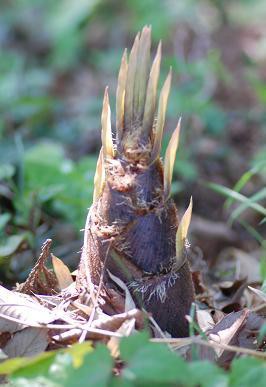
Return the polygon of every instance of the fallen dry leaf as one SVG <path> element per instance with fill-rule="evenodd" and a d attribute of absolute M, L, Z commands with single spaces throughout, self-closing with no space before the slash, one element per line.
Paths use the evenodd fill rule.
<path fill-rule="evenodd" d="M 25 297 L 25 296 L 19 293 L 10 291 L 1 286 L 0 287 L 0 331 L 13 333 L 17 331 L 21 330 L 26 327 L 36 324 L 45 324 L 49 323 L 55 319 L 51 311 L 38 303 Z"/>
<path fill-rule="evenodd" d="M 16 333 L 8 342 L 3 349 L 3 352 L 10 358 L 25 356 L 33 356 L 38 354 L 42 352 L 46 349 L 48 345 L 48 341 L 47 330 L 40 328 L 36 328 L 30 327 L 24 329 L 21 331 Z"/>
<path fill-rule="evenodd" d="M 241 310 L 245 305 L 245 300 L 243 297 L 244 292 L 247 286 L 246 279 L 231 281 L 225 281 L 221 282 L 217 285 L 214 285 L 212 290 L 213 292 L 213 304 L 217 309 L 221 310 L 227 314 L 233 312 Z"/>
<path fill-rule="evenodd" d="M 143 312 L 138 309 L 133 309 L 128 312 L 123 313 L 112 316 L 103 315 L 101 316 L 97 319 L 93 321 L 91 326 L 94 328 L 102 329 L 114 332 L 118 330 L 123 323 L 125 321 L 134 318 L 136 322 L 137 327 L 139 328 L 143 328 L 145 316 Z"/>
<path fill-rule="evenodd" d="M 56 255 L 51 254 L 53 267 L 58 283 L 60 290 L 62 290 L 66 288 L 72 284 L 74 282 L 73 281 L 70 270 L 68 268 L 63 262 L 62 260 L 55 256 Z"/>
<path fill-rule="evenodd" d="M 52 239 L 47 239 L 42 246 L 40 255 L 36 263 L 25 282 L 17 286 L 17 290 L 22 293 L 28 294 L 32 294 L 34 293 L 43 295 L 47 294 L 49 295 L 58 291 L 57 286 L 57 280 L 55 274 L 51 271 L 46 268 L 45 263 L 48 258 L 50 254 L 50 247 L 52 243 Z"/>
<path fill-rule="evenodd" d="M 238 342 L 238 337 L 241 330 L 245 324 L 247 320 L 248 316 L 250 312 L 246 309 L 238 312 L 234 312 L 227 315 L 218 323 L 210 330 L 206 333 L 211 343 L 215 343 L 227 345 L 236 345 Z M 232 353 L 228 353 L 222 348 L 217 347 L 215 350 L 217 355 L 219 359 L 219 363 L 222 364 L 226 363 L 230 361 L 234 355 Z"/>
<path fill-rule="evenodd" d="M 196 313 L 197 321 L 198 324 L 202 331 L 205 332 L 213 328 L 214 324 L 214 323 L 210 310 L 203 310 L 197 309 Z"/>
<path fill-rule="evenodd" d="M 243 328 L 239 333 L 238 339 L 238 343 L 240 347 L 248 348 L 253 349 L 258 349 L 259 344 L 257 340 L 258 335 L 261 328 L 265 322 L 265 318 L 264 318 L 260 316 L 255 313 L 251 312 L 248 316 L 247 320 Z"/>
<path fill-rule="evenodd" d="M 259 260 L 251 254 L 249 254 L 239 249 L 231 247 L 223 250 L 219 255 L 214 267 L 213 270 L 214 275 L 220 280 L 224 278 L 224 280 L 233 280 L 231 281 L 240 280 L 246 278 L 248 283 L 261 281 L 260 273 L 260 269 Z M 226 276 L 222 273 L 228 273 Z"/>

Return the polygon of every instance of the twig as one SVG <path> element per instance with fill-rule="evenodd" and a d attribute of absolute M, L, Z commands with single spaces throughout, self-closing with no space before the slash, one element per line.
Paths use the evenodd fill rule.
<path fill-rule="evenodd" d="M 31 327 L 45 329 L 56 329 L 60 330 L 75 329 L 85 330 L 90 333 L 96 333 L 105 336 L 116 337 L 120 338 L 124 336 L 120 334 L 119 333 L 105 330 L 96 328 L 88 328 L 84 326 L 81 324 L 45 324 L 47 325 L 42 324 L 25 322 L 10 316 L 7 316 L 1 313 L 0 314 L 0 318 L 3 318 L 10 321 L 18 323 L 25 326 L 25 328 L 27 327 Z"/>

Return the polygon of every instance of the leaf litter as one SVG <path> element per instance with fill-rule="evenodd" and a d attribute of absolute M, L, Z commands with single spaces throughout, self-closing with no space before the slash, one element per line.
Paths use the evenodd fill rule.
<path fill-rule="evenodd" d="M 51 254 L 53 272 L 45 266 L 50 254 L 51 240 L 46 240 L 43 245 L 40 256 L 25 283 L 18 285 L 16 289 L 11 291 L 0 286 L 0 340 L 2 359 L 37 355 L 45 351 L 65 348 L 79 342 L 89 340 L 95 343 L 102 342 L 106 344 L 115 359 L 119 359 L 119 344 L 121 339 L 149 326 L 154 337 L 151 341 L 168 343 L 171 348 L 186 358 L 191 358 L 191 350 L 194 344 L 199 348 L 200 359 L 210 359 L 223 367 L 228 367 L 234 357 L 243 354 L 247 354 L 266 359 L 266 355 L 263 351 L 263 338 L 257 339 L 265 320 L 264 316 L 245 307 L 250 302 L 250 296 L 256 295 L 256 308 L 265 304 L 266 299 L 265 294 L 261 290 L 248 285 L 247 278 L 237 278 L 217 283 L 211 279 L 211 273 L 205 268 L 202 272 L 198 270 L 201 262 L 191 263 L 196 292 L 196 316 L 195 321 L 191 321 L 191 317 L 187 317 L 196 328 L 193 335 L 187 338 L 173 338 L 166 332 L 162 332 L 155 320 L 146 311 L 137 309 L 126 284 L 109 271 L 108 275 L 120 290 L 93 287 L 93 294 L 87 295 L 86 303 L 81 303 L 78 299 L 74 278 L 65 264 L 58 258 Z M 222 310 L 231 305 L 233 310 L 229 313 Z"/>

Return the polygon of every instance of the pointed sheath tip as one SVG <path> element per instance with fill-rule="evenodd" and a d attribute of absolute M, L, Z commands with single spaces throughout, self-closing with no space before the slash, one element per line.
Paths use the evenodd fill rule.
<path fill-rule="evenodd" d="M 141 33 L 140 38 L 140 45 L 149 46 L 151 45 L 151 29 L 147 26 L 145 27 L 144 27 Z"/>
<path fill-rule="evenodd" d="M 160 66 L 161 58 L 161 50 L 162 46 L 161 45 L 161 41 L 158 45 L 155 57 L 152 64 L 150 75 L 151 78 L 155 70 L 157 70 L 158 73 L 157 78 L 159 75 Z M 157 86 L 157 83 L 156 84 Z"/>
<path fill-rule="evenodd" d="M 107 105 L 105 104 L 108 103 L 109 105 L 109 97 L 108 92 L 109 86 L 106 86 L 104 91 L 103 106 Z"/>
<path fill-rule="evenodd" d="M 134 40 L 133 45 L 131 50 L 131 54 L 134 48 L 135 49 L 139 42 L 140 38 L 140 32 L 138 32 Z"/>
<path fill-rule="evenodd" d="M 150 33 L 151 31 L 151 27 L 149 25 L 145 25 L 142 30 L 141 33 L 141 35 L 146 33 Z"/>
<path fill-rule="evenodd" d="M 179 119 L 178 123 L 171 137 L 168 145 L 166 150 L 164 164 L 164 200 L 166 201 L 170 198 L 172 179 L 173 175 L 174 165 L 176 157 L 177 147 L 178 149 L 179 140 L 180 128 L 181 120 Z"/>
<path fill-rule="evenodd" d="M 162 48 L 162 42 L 160 39 L 157 49 L 157 54 L 160 54 L 161 56 Z"/>
<path fill-rule="evenodd" d="M 127 60 L 127 50 L 128 52 L 127 48 L 125 48 L 122 56 L 122 60 Z"/>
<path fill-rule="evenodd" d="M 130 52 L 129 57 L 127 72 L 127 77 L 125 89 L 125 95 L 124 114 L 125 130 L 131 129 L 134 117 L 134 93 L 135 77 L 137 69 L 137 61 L 140 43 L 140 33 L 138 32 L 135 38 L 132 48 Z"/>
<path fill-rule="evenodd" d="M 127 64 L 127 48 L 125 48 L 122 55 L 119 69 L 119 72 L 121 72 L 121 67 L 122 69 L 126 61 Z"/>
<path fill-rule="evenodd" d="M 160 155 L 161 147 L 163 132 L 165 121 L 166 112 L 170 90 L 172 73 L 171 68 L 170 68 L 169 72 L 161 90 L 159 100 L 158 113 L 157 118 L 157 122 L 155 130 L 154 140 L 153 147 L 151 155 L 151 162 L 154 162 Z"/>
<path fill-rule="evenodd" d="M 102 191 L 104 186 L 105 178 L 104 162 L 103 157 L 103 149 L 102 147 L 99 153 L 94 179 L 94 186 L 93 199 L 93 203 L 95 203 L 101 194 Z"/>
<path fill-rule="evenodd" d="M 170 67 L 165 81 L 162 89 L 163 92 L 166 93 L 167 97 L 168 98 L 170 91 L 171 84 L 172 78 L 172 67 Z"/>
<path fill-rule="evenodd" d="M 104 157 L 108 156 L 112 158 L 114 155 L 114 150 L 112 138 L 111 123 L 111 112 L 109 102 L 108 89 L 108 85 L 105 89 L 103 101 L 102 114 L 101 118 L 102 130 L 102 141 Z"/>
<path fill-rule="evenodd" d="M 122 56 L 121 63 L 118 76 L 118 80 L 116 94 L 116 132 L 118 145 L 120 142 L 122 137 L 124 126 L 124 108 L 125 92 L 127 77 L 128 66 L 127 57 L 127 49 L 125 49 Z"/>
<path fill-rule="evenodd" d="M 161 41 L 160 41 L 157 47 L 156 55 L 155 56 L 152 66 L 152 68 L 156 66 L 157 62 L 158 63 L 160 67 L 160 63 L 162 54 L 162 45 Z"/>
<path fill-rule="evenodd" d="M 172 76 L 172 71 L 171 66 L 169 70 L 169 71 L 162 88 L 160 96 L 164 102 L 163 105 L 163 109 L 164 113 L 165 113 L 167 105 L 169 95 L 170 91 Z"/>
<path fill-rule="evenodd" d="M 147 88 L 145 106 L 144 110 L 143 123 L 143 130 L 151 136 L 151 132 L 153 127 L 157 95 L 157 89 L 160 70 L 161 56 L 161 42 L 159 42 L 156 54 L 151 67 Z"/>
<path fill-rule="evenodd" d="M 151 31 L 151 25 L 145 25 L 142 29 L 141 33 L 142 35 L 145 31 L 146 34 L 146 32 L 150 33 Z"/>
<path fill-rule="evenodd" d="M 172 66 L 170 66 L 168 74 L 166 81 L 168 80 L 169 83 L 171 83 L 172 77 Z"/>
<path fill-rule="evenodd" d="M 105 87 L 103 102 L 102 111 L 102 123 L 103 125 L 103 121 L 107 122 L 107 119 L 110 114 L 109 97 L 108 90 L 108 86 Z"/>
<path fill-rule="evenodd" d="M 193 203 L 192 196 L 191 196 L 189 205 L 182 218 L 177 230 L 176 237 L 176 258 L 179 269 L 180 268 L 184 262 L 184 255 L 183 253 L 184 249 L 191 220 Z"/>

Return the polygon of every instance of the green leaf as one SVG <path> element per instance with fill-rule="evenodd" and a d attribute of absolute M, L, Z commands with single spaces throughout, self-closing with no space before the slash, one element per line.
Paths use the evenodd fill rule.
<path fill-rule="evenodd" d="M 14 173 L 15 173 L 15 169 L 13 165 L 9 164 L 2 164 L 0 167 L 0 180 L 8 179 L 12 177 L 13 177 Z"/>
<path fill-rule="evenodd" d="M 90 342 L 86 342 L 81 344 L 76 344 L 69 348 L 62 350 L 53 351 L 45 352 L 37 356 L 33 357 L 13 358 L 0 363 L 0 374 L 13 374 L 17 376 L 25 377 L 29 375 L 33 376 L 37 376 L 41 373 L 45 373 L 49 368 L 58 353 L 69 353 L 73 358 L 73 365 L 76 367 L 80 366 L 83 362 L 85 354 L 92 352 L 93 348 Z"/>
<path fill-rule="evenodd" d="M 126 380 L 133 381 L 140 383 L 150 383 L 151 386 L 153 383 L 167 385 L 164 383 L 171 383 L 178 382 L 185 383 L 188 379 L 188 369 L 187 365 L 183 359 L 179 357 L 169 350 L 167 346 L 162 344 L 148 343 L 140 348 L 131 358 L 126 368 L 123 370 L 122 375 Z"/>
<path fill-rule="evenodd" d="M 56 354 L 55 350 L 50 352 L 45 352 L 37 356 L 31 358 L 27 357 L 14 358 L 6 360 L 0 364 L 0 375 L 8 375 L 12 374 L 17 375 L 23 377 L 29 375 L 36 376 L 40 373 L 44 373 L 49 367 L 52 363 Z"/>
<path fill-rule="evenodd" d="M 210 362 L 206 361 L 195 361 L 189 364 L 189 371 L 190 377 L 189 382 L 192 386 L 211 387 L 226 387 L 228 384 L 228 378 L 224 371 L 214 364 Z"/>
<path fill-rule="evenodd" d="M 266 375 L 266 363 L 258 359 L 249 357 L 244 357 L 246 358 L 241 358 L 233 361 L 232 366 L 232 371 L 229 379 L 230 383 L 230 387 L 261 387 L 265 385 Z"/>
<path fill-rule="evenodd" d="M 112 373 L 113 361 L 108 350 L 104 345 L 100 345 L 91 353 L 92 347 L 87 343 L 74 345 L 73 349 L 59 352 L 54 352 L 52 356 L 44 359 L 40 358 L 38 363 L 29 364 L 25 367 L 18 370 L 11 375 L 10 379 L 15 386 L 39 386 L 41 385 L 57 387 L 61 386 L 66 387 L 99 386 L 103 387 L 108 386 Z"/>
<path fill-rule="evenodd" d="M 0 232 L 4 229 L 6 225 L 9 221 L 11 219 L 11 215 L 8 213 L 3 213 L 5 214 L 0 215 Z"/>
<path fill-rule="evenodd" d="M 78 387 L 82 387 L 87 385 L 96 387 L 101 386 L 103 387 L 108 385 L 108 382 L 111 377 L 113 362 L 109 352 L 105 346 L 101 345 L 91 354 L 85 355 L 82 366 L 75 368 L 72 366 L 73 360 L 69 354 L 62 354 L 58 355 L 56 361 L 50 368 L 49 375 L 53 381 L 57 382 L 65 387 L 70 387 L 74 386 Z"/>
<path fill-rule="evenodd" d="M 127 362 L 131 360 L 132 358 L 141 348 L 149 343 L 149 336 L 148 332 L 142 331 L 144 332 L 139 332 L 130 336 L 126 337 L 123 337 L 120 342 L 120 353 L 121 359 Z"/>
<path fill-rule="evenodd" d="M 113 376 L 113 378 L 111 379 L 109 387 L 136 387 L 136 384 L 132 381 L 130 381 L 121 376 L 117 377 L 118 376 Z M 141 387 L 146 387 L 143 384 L 139 385 Z M 158 386 L 156 383 L 156 387 Z"/>
<path fill-rule="evenodd" d="M 3 258 L 7 257 L 13 254 L 14 254 L 21 244 L 26 238 L 26 234 L 23 234 L 19 235 L 14 235 L 6 238 L 5 243 L 1 244 L 0 247 L 0 259 Z"/>
<path fill-rule="evenodd" d="M 94 171 L 95 171 L 96 161 L 96 157 L 84 157 L 76 163 L 64 157 L 63 147 L 55 143 L 42 143 L 28 149 L 25 155 L 25 177 L 23 193 L 22 197 L 18 194 L 15 199 L 16 208 L 26 223 L 32 202 L 30 198 L 34 197 L 36 203 L 44 209 L 47 207 L 67 219 L 79 230 L 82 226 L 85 213 L 92 200 Z"/>
<path fill-rule="evenodd" d="M 60 144 L 56 143 L 48 142 L 42 142 L 28 149 L 26 153 L 25 154 L 25 161 L 26 165 L 28 164 L 32 166 L 35 163 L 43 165 L 51 165 L 49 166 L 59 165 L 64 159 L 64 153 L 63 148 Z"/>
<path fill-rule="evenodd" d="M 73 363 L 74 367 L 78 367 L 82 365 L 84 360 L 84 356 L 92 352 L 93 350 L 92 343 L 88 341 L 85 342 L 80 344 L 75 344 L 66 350 L 64 351 L 71 355 L 73 359 Z"/>

